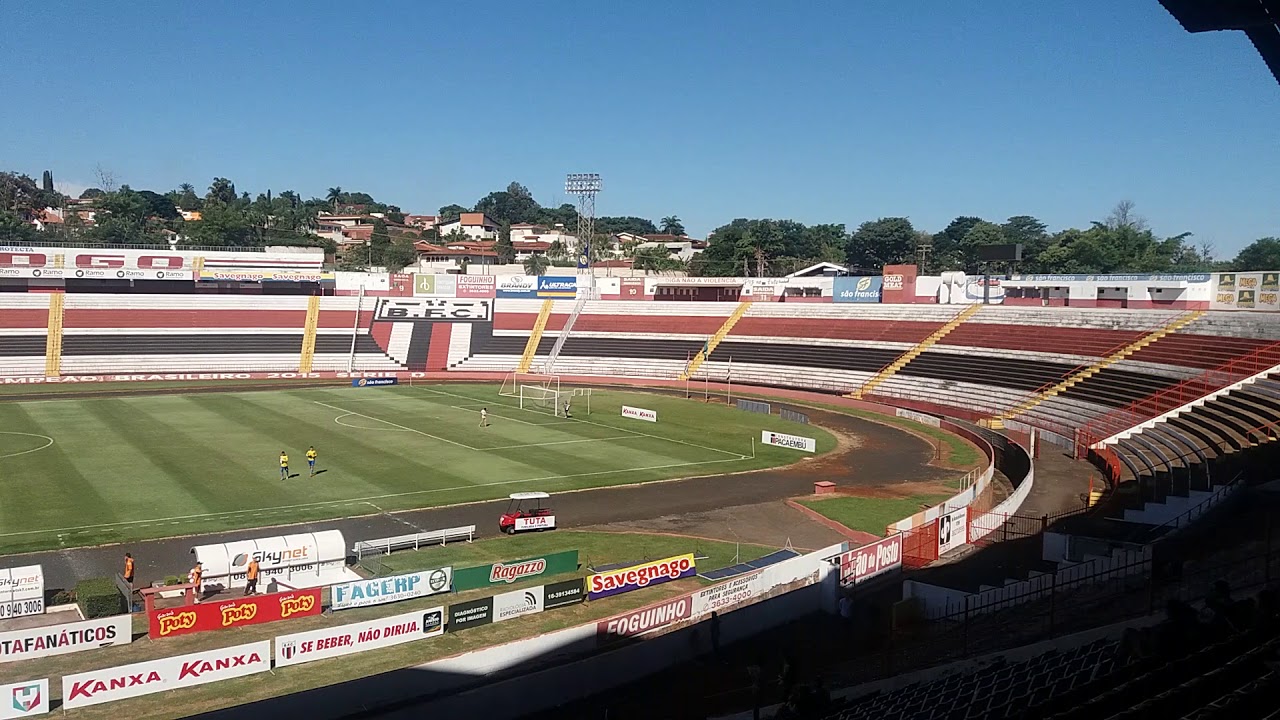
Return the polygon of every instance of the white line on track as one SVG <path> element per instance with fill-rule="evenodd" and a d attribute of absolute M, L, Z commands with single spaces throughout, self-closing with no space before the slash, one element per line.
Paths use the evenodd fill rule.
<path fill-rule="evenodd" d="M 0 455 L 0 460 L 16 457 L 40 451 L 46 449 L 54 444 L 54 439 L 48 436 L 40 434 L 20 432 L 0 431 L 0 435 L 9 435 L 39 438 L 45 440 L 47 443 L 39 447 L 12 453 Z"/>
<path fill-rule="evenodd" d="M 477 483 L 446 488 L 438 488 L 347 499 L 213 513 L 209 513 L 77 526 L 72 527 L 0 533 L 0 538 L 33 535 L 62 534 L 128 526 L 141 526 L 167 523 L 174 525 L 182 523 L 260 513 L 276 513 L 308 508 L 361 504 L 368 505 L 373 501 L 419 495 L 460 491 L 481 487 L 487 487 L 614 474 L 618 474 L 738 462 L 751 458 L 738 457 L 731 459 L 675 463 L 634 468 L 598 471 L 583 473 L 550 475 L 532 478 Z"/>

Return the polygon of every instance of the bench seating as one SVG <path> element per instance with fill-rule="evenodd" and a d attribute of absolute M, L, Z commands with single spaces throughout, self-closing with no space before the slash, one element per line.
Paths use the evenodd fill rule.
<path fill-rule="evenodd" d="M 470 525 L 427 532 L 383 538 L 373 540 L 357 541 L 353 546 L 351 552 L 359 559 L 367 555 L 386 555 L 398 550 L 412 549 L 416 550 L 426 546 L 444 545 L 451 541 L 472 541 L 476 530 L 476 525 Z"/>

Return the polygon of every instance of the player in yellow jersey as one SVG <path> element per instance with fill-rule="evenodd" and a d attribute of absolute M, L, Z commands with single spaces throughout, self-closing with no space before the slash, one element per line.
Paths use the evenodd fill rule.
<path fill-rule="evenodd" d="M 287 479 L 289 472 L 289 458 L 285 451 L 282 450 L 279 457 L 281 480 Z"/>
<path fill-rule="evenodd" d="M 310 476 L 314 477 L 316 473 L 315 466 L 317 456 L 317 452 L 313 446 L 311 446 L 306 453 L 305 456 L 309 466 Z"/>

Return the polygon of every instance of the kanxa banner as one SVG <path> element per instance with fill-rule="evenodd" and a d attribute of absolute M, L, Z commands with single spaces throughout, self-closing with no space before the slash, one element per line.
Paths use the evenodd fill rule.
<path fill-rule="evenodd" d="M 321 589 L 316 589 L 256 596 L 220 602 L 213 602 L 176 608 L 153 610 L 149 617 L 150 625 L 149 636 L 154 639 L 277 621 L 291 618 L 321 615 Z"/>
<path fill-rule="evenodd" d="M 432 595 L 449 591 L 451 586 L 451 567 L 331 586 L 331 609 L 336 610 L 362 607 L 395 602 Z"/>
<path fill-rule="evenodd" d="M 69 675 L 62 677 L 63 709 L 71 709 L 241 677 L 270 670 L 270 641 L 265 641 Z"/>
<path fill-rule="evenodd" d="M 132 643 L 132 620 L 128 614 L 58 625 L 24 629 L 0 633 L 0 663 L 59 655 L 97 648 Z"/>
<path fill-rule="evenodd" d="M 578 571 L 578 553 L 576 549 L 553 554 L 509 562 L 501 562 L 476 567 L 455 569 L 453 575 L 454 592 L 460 592 L 498 585 L 507 585 L 522 580 L 531 579 Z"/>
<path fill-rule="evenodd" d="M 692 553 L 621 568 L 614 569 L 588 576 L 587 583 L 589 599 L 596 599 L 624 593 L 650 586 L 696 575 L 695 559 Z"/>
<path fill-rule="evenodd" d="M 276 650 L 275 661 L 277 667 L 293 665 L 396 645 L 437 636 L 444 632 L 444 607 L 433 608 L 369 621 L 277 637 L 275 643 Z"/>
<path fill-rule="evenodd" d="M 657 412 L 652 410 L 623 405 L 621 408 L 621 414 L 623 417 L 653 422 L 657 422 Z"/>

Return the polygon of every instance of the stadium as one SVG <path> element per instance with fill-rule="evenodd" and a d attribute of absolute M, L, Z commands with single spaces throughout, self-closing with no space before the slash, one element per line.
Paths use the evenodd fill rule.
<path fill-rule="evenodd" d="M 302 712 L 315 717 L 459 715 L 508 697 L 503 717 L 712 717 L 788 701 L 783 714 L 821 695 L 831 717 L 914 716 L 928 703 L 935 717 L 1080 716 L 1267 692 L 1273 678 L 1261 660 L 1275 642 L 1270 582 L 1269 475 L 1280 390 L 1269 377 L 1280 358 L 1276 272 L 1132 276 L 926 277 L 907 264 L 868 278 L 809 273 L 773 278 L 464 275 L 411 276 L 325 271 L 320 253 L 35 247 L 4 249 L 1 306 L 0 468 L 9 479 L 0 543 L 6 555 L 2 682 L 74 717 Z M 1117 660 L 1136 640 L 1172 634 L 1160 611 L 1209 594 L 1213 642 L 1179 641 L 1178 673 L 1158 671 L 1153 655 Z M 750 673 L 794 671 L 801 656 L 803 678 L 761 685 Z M 85 277 L 98 266 L 144 274 L 133 280 Z M 937 700 L 958 686 L 972 687 L 974 704 Z M 1211 597 L 1222 580 L 1232 591 L 1230 610 Z M 1228 652 L 1235 661 L 1199 677 Z"/>

